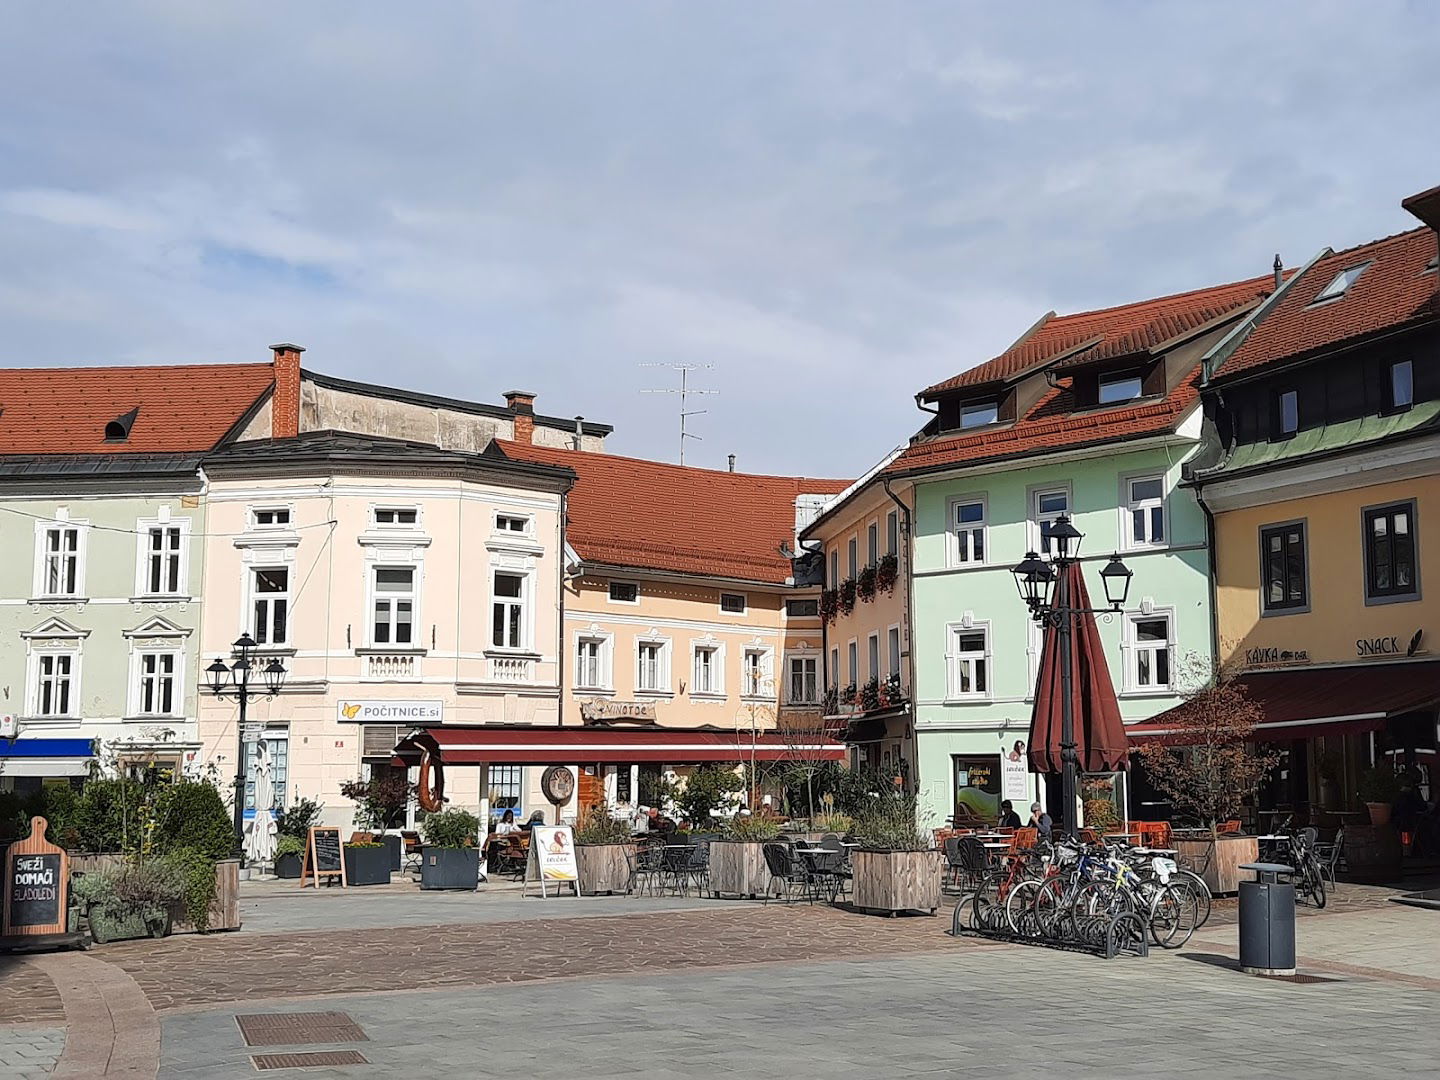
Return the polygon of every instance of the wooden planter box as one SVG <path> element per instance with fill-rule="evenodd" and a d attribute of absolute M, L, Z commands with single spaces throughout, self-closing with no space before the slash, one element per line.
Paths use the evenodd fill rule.
<path fill-rule="evenodd" d="M 1254 873 L 1238 869 L 1241 864 L 1257 862 L 1258 858 L 1258 842 L 1255 837 L 1221 836 L 1216 842 L 1215 850 L 1203 877 L 1213 895 L 1229 895 L 1238 893 L 1241 881 L 1254 881 Z M 1178 853 L 1187 858 L 1196 866 L 1204 864 L 1209 850 L 1210 840 L 1177 840 L 1171 841 Z"/>
<path fill-rule="evenodd" d="M 859 850 L 854 854 L 853 906 L 859 910 L 885 912 L 893 914 L 903 911 L 920 911 L 932 914 L 941 906 L 942 853 L 936 851 L 890 852 Z"/>
<path fill-rule="evenodd" d="M 216 896 L 211 905 L 209 931 L 238 930 L 242 926 L 239 911 L 239 859 L 217 861 L 215 868 L 216 878 Z M 123 864 L 127 857 L 122 854 L 101 854 L 71 855 L 71 872 L 94 872 L 107 869 Z M 182 904 L 177 904 L 172 910 L 170 934 L 197 933 L 197 928 L 188 920 Z"/>
<path fill-rule="evenodd" d="M 575 849 L 580 888 L 583 895 L 614 894 L 626 894 L 630 877 L 630 860 L 635 857 L 636 848 L 635 844 L 604 844 L 596 845 L 576 844 Z"/>
<path fill-rule="evenodd" d="M 767 895 L 772 878 L 764 857 L 764 842 L 713 841 L 710 846 L 709 882 L 712 895 L 716 897 L 734 897 L 754 899 Z"/>

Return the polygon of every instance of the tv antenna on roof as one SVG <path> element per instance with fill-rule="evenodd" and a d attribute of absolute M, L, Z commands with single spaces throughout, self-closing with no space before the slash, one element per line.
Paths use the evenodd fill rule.
<path fill-rule="evenodd" d="M 706 370 L 713 368 L 714 364 L 684 363 L 643 363 L 638 366 L 652 368 L 668 368 L 680 372 L 680 387 L 642 389 L 640 393 L 680 395 L 680 429 L 679 464 L 685 465 L 685 439 L 701 440 L 701 437 L 687 431 L 687 417 L 704 414 L 709 410 L 687 410 L 688 395 L 718 395 L 718 390 L 692 388 L 688 386 L 688 376 L 691 371 Z"/>

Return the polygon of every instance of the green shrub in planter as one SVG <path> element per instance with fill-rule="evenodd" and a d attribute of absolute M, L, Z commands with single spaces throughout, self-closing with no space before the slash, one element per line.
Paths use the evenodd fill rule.
<path fill-rule="evenodd" d="M 879 795 L 855 820 L 851 835 L 866 849 L 880 851 L 925 851 L 931 848 L 931 837 L 917 825 L 917 801 L 914 796 L 895 793 Z"/>
<path fill-rule="evenodd" d="M 420 827 L 426 844 L 422 852 L 421 889 L 454 889 L 475 890 L 479 876 L 479 850 L 476 846 L 480 825 L 479 817 L 467 811 L 451 808 L 439 813 L 427 815 Z"/>
<path fill-rule="evenodd" d="M 308 830 L 319 824 L 325 804 L 311 798 L 297 800 L 292 806 L 281 808 L 276 815 L 277 835 L 281 838 L 290 837 L 300 842 L 301 846 L 296 853 L 303 852 L 304 844 L 308 837 Z"/>
<path fill-rule="evenodd" d="M 195 781 L 182 781 L 162 788 L 155 800 L 155 847 L 161 854 L 188 850 L 200 853 L 211 861 L 235 857 L 233 821 L 217 789 L 211 784 Z"/>
<path fill-rule="evenodd" d="M 114 868 L 78 876 L 73 887 L 73 895 L 86 912 L 93 938 L 99 943 L 133 937 L 152 936 L 159 937 L 168 932 L 172 905 L 185 895 L 186 885 L 182 871 L 168 860 L 132 860 Z M 213 892 L 213 866 L 211 876 Z"/>
<path fill-rule="evenodd" d="M 1363 771 L 1357 779 L 1358 794 L 1362 802 L 1389 805 L 1398 796 L 1400 788 L 1400 780 L 1394 768 L 1387 762 L 1382 762 Z"/>
<path fill-rule="evenodd" d="M 192 848 L 182 848 L 165 856 L 162 861 L 175 874 L 182 885 L 181 895 L 177 899 L 182 901 L 188 921 L 200 932 L 208 931 L 211 906 L 216 897 L 215 861 L 203 853 Z"/>
<path fill-rule="evenodd" d="M 726 825 L 723 838 L 730 841 L 746 843 L 764 843 L 774 840 L 780 833 L 779 823 L 771 819 L 757 816 L 753 815 L 737 815 Z"/>
<path fill-rule="evenodd" d="M 616 819 L 607 803 L 601 802 L 591 807 L 583 816 L 573 831 L 576 845 L 592 845 L 627 844 L 632 842 L 633 834 L 629 821 L 625 819 Z"/>
<path fill-rule="evenodd" d="M 301 872 L 305 843 L 298 837 L 287 835 L 278 837 L 274 865 L 275 875 L 280 878 L 298 878 Z"/>
<path fill-rule="evenodd" d="M 390 863 L 389 852 L 385 844 L 377 843 L 346 843 L 343 848 L 347 884 L 360 886 L 390 884 Z"/>

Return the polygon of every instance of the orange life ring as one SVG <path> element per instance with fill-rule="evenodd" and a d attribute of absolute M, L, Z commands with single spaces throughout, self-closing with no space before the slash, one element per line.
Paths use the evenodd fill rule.
<path fill-rule="evenodd" d="M 417 797 L 420 808 L 427 812 L 438 812 L 444 807 L 444 786 L 443 763 L 437 759 L 433 759 L 428 751 L 422 751 L 417 788 Z M 433 787 L 430 781 L 433 767 Z"/>

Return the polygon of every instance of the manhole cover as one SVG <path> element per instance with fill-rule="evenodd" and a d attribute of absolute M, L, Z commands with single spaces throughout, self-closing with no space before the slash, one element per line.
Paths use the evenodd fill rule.
<path fill-rule="evenodd" d="M 255 1068 L 260 1071 L 351 1065 L 368 1064 L 367 1059 L 357 1051 L 351 1050 L 337 1051 L 305 1052 L 252 1055 L 251 1060 Z"/>
<path fill-rule="evenodd" d="M 325 1012 L 272 1013 L 236 1015 L 236 1021 L 248 1046 L 277 1045 L 294 1045 L 369 1041 L 364 1032 L 345 1012 L 330 1011 Z"/>

